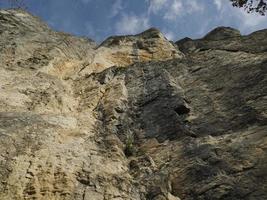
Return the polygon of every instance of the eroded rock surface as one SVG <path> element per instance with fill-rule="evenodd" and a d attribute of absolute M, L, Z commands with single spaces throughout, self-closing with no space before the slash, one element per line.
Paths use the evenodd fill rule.
<path fill-rule="evenodd" d="M 167 40 L 158 30 L 153 28 L 134 36 L 120 36 L 110 37 L 98 46 L 91 40 L 53 31 L 38 19 L 23 11 L 17 10 L 0 10 L 0 174 L 0 199 L 7 200 L 35 199 L 42 200 L 161 200 L 206 200 L 210 199 L 231 200 L 260 200 L 267 199 L 267 159 L 266 155 L 267 133 L 267 30 L 262 30 L 243 37 L 238 31 L 231 28 L 220 27 L 210 32 L 203 39 L 195 40 L 188 38 L 176 42 L 176 46 Z"/>

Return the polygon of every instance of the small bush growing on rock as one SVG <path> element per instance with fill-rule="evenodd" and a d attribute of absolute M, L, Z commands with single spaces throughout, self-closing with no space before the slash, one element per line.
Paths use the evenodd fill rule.
<path fill-rule="evenodd" d="M 134 138 L 133 134 L 128 134 L 126 138 L 126 142 L 124 152 L 127 157 L 133 156 L 135 152 L 134 143 Z"/>

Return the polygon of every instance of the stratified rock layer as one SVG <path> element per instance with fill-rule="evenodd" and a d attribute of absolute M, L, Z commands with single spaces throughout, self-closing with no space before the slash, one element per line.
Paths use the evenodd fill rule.
<path fill-rule="evenodd" d="M 7 200 L 35 199 L 42 200 L 192 200 L 224 199 L 229 200 L 260 200 L 267 199 L 267 159 L 266 155 L 267 133 L 267 30 L 262 30 L 243 37 L 236 29 L 220 27 L 210 32 L 203 39 L 193 40 L 186 38 L 173 44 L 166 39 L 158 30 L 153 28 L 135 36 L 121 36 L 111 37 L 98 46 L 91 40 L 53 31 L 38 19 L 23 11 L 17 10 L 1 10 L 0 15 L 0 179 L 0 199 Z"/>

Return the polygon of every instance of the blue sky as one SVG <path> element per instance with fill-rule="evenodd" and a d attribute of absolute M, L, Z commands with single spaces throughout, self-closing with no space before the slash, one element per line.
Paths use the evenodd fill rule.
<path fill-rule="evenodd" d="M 175 41 L 184 37 L 199 38 L 203 36 L 212 29 L 218 26 L 230 26 L 239 29 L 242 34 L 248 34 L 257 30 L 267 28 L 267 16 L 261 16 L 257 14 L 248 14 L 241 9 L 231 7 L 230 0 L 139 0 L 24 0 L 25 4 L 30 12 L 38 16 L 48 23 L 54 29 L 74 34 L 80 36 L 86 36 L 98 42 L 100 42 L 110 35 L 135 34 L 143 31 L 151 27 L 157 27 L 163 32 L 168 39 Z M 0 0 L 0 8 L 7 8 L 9 5 L 8 0 Z"/>

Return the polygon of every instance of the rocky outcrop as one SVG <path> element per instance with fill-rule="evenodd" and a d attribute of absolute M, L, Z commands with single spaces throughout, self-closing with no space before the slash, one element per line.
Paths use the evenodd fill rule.
<path fill-rule="evenodd" d="M 51 30 L 37 18 L 23 11 L 17 10 L 1 10 L 0 15 L 0 179 L 0 199 L 7 200 L 33 199 L 44 200 L 172 200 L 219 199 L 250 200 L 267 199 L 266 187 L 267 179 L 266 175 L 267 161 L 266 155 L 267 135 L 267 67 L 267 31 L 263 30 L 242 37 L 238 31 L 231 28 L 217 28 L 202 39 L 196 40 L 186 38 L 173 45 L 157 29 L 150 29 L 138 35 L 110 37 L 98 46 L 90 39 L 76 37 Z"/>
<path fill-rule="evenodd" d="M 154 28 L 150 29 L 137 35 L 131 36 L 114 36 L 110 37 L 103 42 L 97 48 L 94 54 L 94 57 L 91 62 L 80 74 L 89 74 L 93 72 L 98 72 L 102 71 L 107 68 L 114 66 L 123 67 L 138 62 L 161 61 L 174 59 L 183 57 L 183 54 L 172 44 L 168 41 L 160 31 Z"/>
<path fill-rule="evenodd" d="M 259 53 L 266 52 L 266 46 L 267 44 L 265 39 L 266 37 L 266 30 L 262 30 L 252 33 L 249 35 L 243 36 L 239 35 L 239 31 L 232 28 L 224 27 L 219 27 L 207 34 L 203 39 L 193 40 L 189 38 L 185 38 L 181 40 L 176 42 L 182 52 L 186 53 L 190 53 L 209 50 L 222 50 L 234 52 L 241 52 L 241 51 L 249 53 Z"/>
<path fill-rule="evenodd" d="M 220 27 L 216 28 L 207 34 L 204 38 L 206 40 L 220 40 L 229 38 L 240 37 L 241 35 L 240 31 L 237 30 L 230 27 Z"/>

